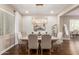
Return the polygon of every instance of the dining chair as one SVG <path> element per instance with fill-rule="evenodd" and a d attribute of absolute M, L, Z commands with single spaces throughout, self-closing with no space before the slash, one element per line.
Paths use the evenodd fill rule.
<path fill-rule="evenodd" d="M 49 49 L 51 55 L 51 36 L 47 34 L 48 35 L 42 35 L 41 46 L 41 54 L 43 54 L 43 49 Z"/>
<path fill-rule="evenodd" d="M 37 55 L 38 53 L 38 42 L 37 35 L 33 34 L 31 34 L 27 37 L 29 38 L 28 41 L 28 54 L 30 54 L 30 50 L 32 49 L 36 49 L 37 51 Z"/>
<path fill-rule="evenodd" d="M 22 41 L 22 36 L 21 32 L 18 32 L 17 35 L 18 46 L 20 49 L 21 50 L 23 49 L 21 48 L 25 45 L 24 44 Z"/>
<path fill-rule="evenodd" d="M 17 35 L 18 43 L 18 44 L 22 44 L 22 40 L 21 42 L 22 38 L 22 35 L 20 31 Z"/>
<path fill-rule="evenodd" d="M 53 43 L 53 50 L 60 51 L 58 50 L 62 50 L 63 45 L 62 47 L 63 43 L 63 41 L 62 32 L 59 32 L 57 36 L 58 40 L 57 41 Z"/>

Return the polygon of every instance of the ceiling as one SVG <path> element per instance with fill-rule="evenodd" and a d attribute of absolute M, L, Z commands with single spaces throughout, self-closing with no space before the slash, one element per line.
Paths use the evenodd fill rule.
<path fill-rule="evenodd" d="M 65 15 L 75 16 L 79 16 L 79 6 L 70 12 Z"/>
<path fill-rule="evenodd" d="M 45 6 L 43 7 L 35 7 L 35 5 L 33 4 L 12 4 L 11 6 L 13 7 L 23 15 L 52 15 L 56 15 L 62 11 L 63 9 L 68 7 L 72 5 L 70 4 L 45 4 Z M 27 13 L 29 14 L 25 13 L 25 11 L 29 11 L 29 13 Z M 55 11 L 51 14 L 50 11 Z"/>

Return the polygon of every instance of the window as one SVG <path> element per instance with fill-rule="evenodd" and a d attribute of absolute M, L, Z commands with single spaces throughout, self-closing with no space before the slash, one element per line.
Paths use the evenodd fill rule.
<path fill-rule="evenodd" d="M 3 35 L 14 33 L 15 29 L 14 31 L 15 26 L 15 22 L 14 15 L 12 15 L 0 10 L 0 36 Z"/>
<path fill-rule="evenodd" d="M 70 31 L 78 30 L 79 32 L 79 19 L 71 19 L 70 22 Z"/>

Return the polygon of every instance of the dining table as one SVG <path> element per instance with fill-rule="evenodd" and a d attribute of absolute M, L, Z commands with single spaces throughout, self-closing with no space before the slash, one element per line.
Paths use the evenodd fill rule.
<path fill-rule="evenodd" d="M 51 46 L 52 48 L 53 49 L 53 42 L 54 42 L 59 39 L 58 38 L 58 37 L 51 36 Z M 42 38 L 43 37 L 39 36 L 36 38 L 38 39 L 39 47 L 39 52 L 41 49 L 41 42 Z M 29 39 L 27 35 L 26 37 L 22 37 L 22 41 L 26 41 L 27 43 L 26 42 L 27 48 L 28 50 L 28 41 Z M 52 50 L 52 52 L 54 51 Z"/>
<path fill-rule="evenodd" d="M 58 37 L 51 36 L 51 40 L 58 40 Z M 22 37 L 22 40 L 28 40 L 29 39 L 28 36 L 24 36 L 26 37 Z M 42 40 L 42 37 L 40 36 L 37 37 L 38 40 Z"/>

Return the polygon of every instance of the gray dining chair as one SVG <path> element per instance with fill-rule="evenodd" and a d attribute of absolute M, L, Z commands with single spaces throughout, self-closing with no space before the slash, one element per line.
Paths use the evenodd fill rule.
<path fill-rule="evenodd" d="M 37 51 L 37 55 L 38 53 L 38 42 L 37 35 L 33 34 L 31 34 L 27 37 L 29 38 L 28 41 L 28 54 L 30 54 L 30 50 L 32 49 L 36 49 Z"/>
<path fill-rule="evenodd" d="M 41 54 L 43 54 L 43 49 L 49 49 L 51 55 L 51 36 L 47 34 L 48 35 L 42 35 L 41 46 Z"/>

